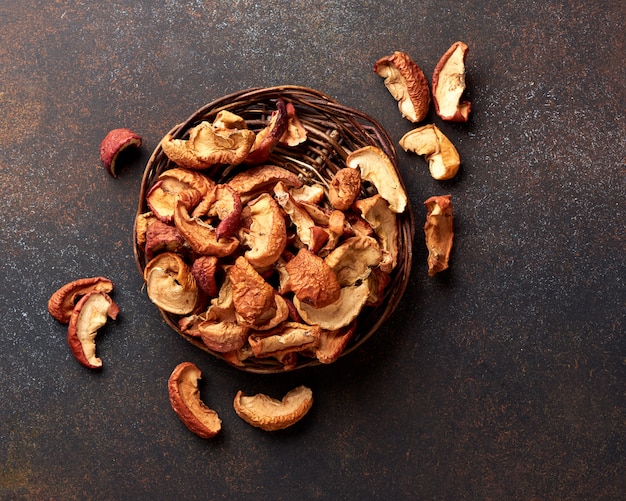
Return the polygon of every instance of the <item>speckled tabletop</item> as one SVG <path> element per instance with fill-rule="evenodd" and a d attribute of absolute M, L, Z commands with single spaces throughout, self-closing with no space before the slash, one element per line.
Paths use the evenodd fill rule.
<path fill-rule="evenodd" d="M 618 500 L 625 493 L 626 351 L 625 163 L 626 135 L 625 3 L 621 2 L 543 1 L 258 1 L 144 0 L 136 2 L 3 0 L 0 5 L 0 196 L 2 265 L 0 349 L 0 500 L 222 499 L 433 499 Z M 428 120 L 439 125 L 458 148 L 464 164 L 456 178 L 446 182 L 433 181 L 422 158 L 397 150 L 417 226 L 411 279 L 396 312 L 363 347 L 332 365 L 272 376 L 245 374 L 201 352 L 169 329 L 147 297 L 133 259 L 132 228 L 143 168 L 162 135 L 205 103 L 240 89 L 281 84 L 309 85 L 379 120 L 395 141 L 412 128 L 372 68 L 376 59 L 397 49 L 409 53 L 429 78 L 440 56 L 457 39 L 468 43 L 467 94 L 474 108 L 468 124 L 443 123 L 432 112 Z M 98 336 L 98 351 L 106 367 L 97 373 L 79 366 L 67 347 L 64 328 L 47 314 L 46 301 L 57 287 L 75 278 L 96 275 L 112 278 L 121 315 Z M 297 426 L 270 434 L 249 426 L 234 413 L 231 400 L 238 389 L 278 396 L 300 383 L 311 387 L 316 399 L 311 411 Z M 223 431 L 213 440 L 203 440 L 190 433 L 175 416 L 168 401 L 166 382 L 175 364 L 192 360 L 204 373 L 200 394 L 223 418 Z M 425 198 L 450 192 L 455 210 L 456 240 L 449 271 L 428 278 L 422 229 Z M 128 126 L 142 135 L 145 143 L 114 180 L 99 166 L 99 143 L 109 129 Z"/>

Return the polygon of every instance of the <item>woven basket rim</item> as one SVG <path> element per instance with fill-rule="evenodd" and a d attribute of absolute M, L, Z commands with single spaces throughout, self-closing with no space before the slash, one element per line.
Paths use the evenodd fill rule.
<path fill-rule="evenodd" d="M 332 168 L 338 168 L 349 152 L 360 145 L 373 145 L 383 150 L 390 159 L 398 175 L 401 185 L 405 189 L 394 145 L 386 130 L 373 118 L 365 113 L 343 105 L 327 95 L 312 88 L 294 85 L 280 85 L 245 89 L 225 95 L 200 107 L 181 123 L 177 124 L 167 133 L 181 139 L 189 129 L 202 121 L 211 119 L 220 111 L 225 109 L 242 115 L 253 113 L 264 119 L 268 116 L 274 102 L 280 97 L 287 102 L 292 102 L 303 121 L 314 145 L 308 145 L 303 149 L 305 162 L 290 149 L 293 158 L 279 152 L 271 157 L 268 163 L 277 163 L 272 160 L 289 161 L 282 166 L 292 169 L 303 169 L 298 172 L 305 176 L 310 175 L 321 181 L 332 175 Z M 409 202 L 404 212 L 397 215 L 399 252 L 397 265 L 391 274 L 391 281 L 385 292 L 383 304 L 361 313 L 367 321 L 359 321 L 354 337 L 342 354 L 341 358 L 353 352 L 372 336 L 395 310 L 407 286 L 412 262 L 412 246 L 414 235 L 414 215 Z M 192 344 L 242 371 L 261 374 L 286 372 L 284 367 L 275 360 L 254 358 L 243 366 L 233 363 L 220 354 L 209 349 L 201 341 L 182 332 L 178 327 L 175 316 L 158 308 L 163 320 L 177 333 Z M 136 219 L 147 210 L 146 195 L 158 176 L 164 171 L 176 166 L 164 155 L 159 142 L 148 159 L 142 178 L 136 215 Z M 142 277 L 146 262 L 142 250 L 138 244 L 135 223 L 133 235 L 134 256 L 137 268 Z M 217 176 L 219 181 L 228 178 L 232 173 L 228 166 L 221 166 L 214 173 L 209 172 L 209 177 Z M 301 358 L 301 363 L 287 370 L 299 369 L 322 364 L 316 359 Z M 316 156 L 317 164 L 309 166 L 311 150 Z M 295 166 L 289 164 L 291 160 L 295 161 Z"/>

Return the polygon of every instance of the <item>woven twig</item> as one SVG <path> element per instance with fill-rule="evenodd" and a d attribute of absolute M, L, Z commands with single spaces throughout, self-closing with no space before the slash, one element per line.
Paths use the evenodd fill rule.
<path fill-rule="evenodd" d="M 313 89 L 297 86 L 278 86 L 240 91 L 223 97 L 204 106 L 191 115 L 186 121 L 174 127 L 170 132 L 175 138 L 186 138 L 189 129 L 203 121 L 212 122 L 220 111 L 227 110 L 244 118 L 251 129 L 259 130 L 266 126 L 279 98 L 294 105 L 298 117 L 307 131 L 307 141 L 293 148 L 275 148 L 267 163 L 275 164 L 298 174 L 304 179 L 328 186 L 335 172 L 345 166 L 345 160 L 349 153 L 367 145 L 377 146 L 386 153 L 398 171 L 397 155 L 391 139 L 379 123 L 362 112 L 343 106 L 331 98 Z M 352 352 L 370 337 L 391 314 L 397 306 L 407 285 L 411 266 L 414 225 L 412 210 L 409 204 L 406 210 L 397 216 L 399 232 L 398 241 L 398 263 L 391 276 L 391 281 L 386 289 L 384 300 L 380 306 L 365 308 L 359 316 L 356 332 L 342 356 Z M 175 166 L 157 145 L 147 164 L 142 181 L 137 215 L 147 212 L 146 195 L 161 173 Z M 250 372 L 263 373 L 284 372 L 283 366 L 277 360 L 251 358 L 234 367 Z M 202 342 L 181 332 L 178 326 L 178 316 L 160 310 L 164 320 L 178 333 L 193 344 L 219 358 L 224 359 L 222 355 L 208 349 Z M 204 172 L 218 183 L 225 182 L 246 166 L 231 167 L 220 166 Z M 145 256 L 135 237 L 134 253 L 138 269 L 142 276 L 146 263 Z M 298 368 L 320 364 L 317 360 L 303 358 Z"/>

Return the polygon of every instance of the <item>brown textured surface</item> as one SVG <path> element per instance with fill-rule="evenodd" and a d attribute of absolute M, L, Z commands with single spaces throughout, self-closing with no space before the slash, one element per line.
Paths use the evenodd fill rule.
<path fill-rule="evenodd" d="M 626 8 L 622 2 L 442 1 L 401 2 L 313 1 L 278 2 L 146 1 L 140 3 L 4 0 L 0 6 L 0 184 L 3 319 L 0 334 L 0 499 L 375 499 L 620 499 L 624 493 L 626 400 L 625 279 L 626 116 L 624 110 Z M 166 327 L 145 295 L 132 257 L 131 230 L 143 165 L 161 136 L 202 104 L 242 88 L 289 83 L 314 87 L 375 117 L 398 139 L 411 128 L 371 66 L 378 58 L 395 50 L 406 50 L 429 76 L 442 53 L 458 38 L 469 44 L 467 83 L 473 111 L 469 124 L 438 124 L 456 144 L 464 163 L 452 182 L 433 182 L 423 161 L 399 151 L 401 165 L 419 225 L 423 224 L 422 201 L 435 194 L 452 193 L 457 231 L 450 270 L 432 279 L 426 275 L 426 251 L 418 229 L 412 280 L 396 314 L 365 347 L 335 364 L 281 376 L 256 376 L 239 373 L 190 346 Z M 65 330 L 46 313 L 46 300 L 56 288 L 74 278 L 99 275 L 111 277 L 122 314 L 97 337 L 104 369 L 96 374 L 79 366 L 66 347 Z M 312 387 L 316 401 L 309 415 L 294 428 L 271 434 L 252 428 L 235 416 L 231 401 L 238 390 L 278 397 L 301 383 Z M 224 421 L 218 438 L 205 442 L 189 433 L 168 406 L 167 377 L 178 362 L 194 361 L 205 374 L 200 391 Z M 113 127 L 128 127 L 144 135 L 144 146 L 114 181 L 98 164 L 99 140 Z"/>

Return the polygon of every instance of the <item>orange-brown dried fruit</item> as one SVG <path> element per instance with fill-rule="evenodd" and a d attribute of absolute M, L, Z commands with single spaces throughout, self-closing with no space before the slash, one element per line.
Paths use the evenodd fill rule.
<path fill-rule="evenodd" d="M 451 202 L 451 195 L 446 195 L 442 196 L 434 196 L 427 199 L 424 203 L 427 209 L 426 222 L 424 228 L 426 244 L 428 251 L 428 272 L 429 276 L 433 276 L 449 267 L 449 258 L 452 250 L 454 234 L 453 227 L 453 210 Z"/>
<path fill-rule="evenodd" d="M 405 52 L 395 51 L 392 55 L 386 56 L 380 59 L 375 63 L 374 70 L 377 74 L 385 79 L 385 85 L 394 98 L 398 101 L 398 106 L 403 116 L 412 122 L 419 122 L 425 119 L 428 113 L 430 102 L 430 93 L 427 80 L 421 68 Z"/>
<path fill-rule="evenodd" d="M 183 362 L 176 367 L 168 379 L 168 390 L 171 406 L 181 420 L 190 431 L 202 438 L 213 438 L 221 429 L 221 420 L 216 412 L 208 407 L 201 401 L 198 386 L 198 381 L 201 377 L 201 370 L 191 362 Z"/>

